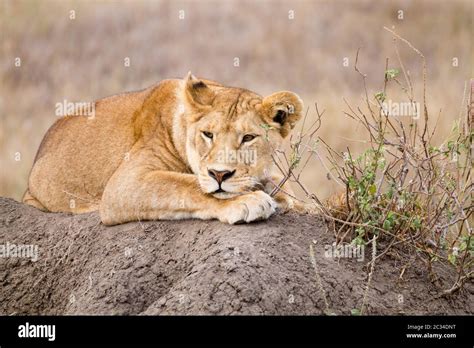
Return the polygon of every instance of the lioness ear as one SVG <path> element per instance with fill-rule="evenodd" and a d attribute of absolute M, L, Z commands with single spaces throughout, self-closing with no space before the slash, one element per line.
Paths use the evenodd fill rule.
<path fill-rule="evenodd" d="M 282 137 L 284 137 L 288 135 L 291 129 L 293 129 L 297 121 L 301 118 L 303 107 L 303 103 L 299 96 L 292 92 L 282 91 L 273 94 L 263 99 L 262 106 L 264 116 L 269 124 L 280 129 Z"/>
<path fill-rule="evenodd" d="M 211 105 L 215 97 L 215 93 L 201 80 L 197 78 L 189 72 L 185 78 L 185 86 L 184 90 L 185 94 L 185 98 L 188 104 L 192 107 L 196 108 L 205 107 Z"/>

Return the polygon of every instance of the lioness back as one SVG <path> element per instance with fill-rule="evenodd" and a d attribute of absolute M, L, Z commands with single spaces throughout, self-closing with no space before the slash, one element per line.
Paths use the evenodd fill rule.
<path fill-rule="evenodd" d="M 24 198 L 37 200 L 47 211 L 83 212 L 97 210 L 105 186 L 111 176 L 126 156 L 136 139 L 134 125 L 134 118 L 136 111 L 140 109 L 146 97 L 160 86 L 153 86 L 142 91 L 119 94 L 95 101 L 95 111 L 94 115 L 63 116 L 54 123 L 47 132 L 39 147 L 29 179 L 27 191 Z M 173 81 L 166 81 L 168 85 Z"/>

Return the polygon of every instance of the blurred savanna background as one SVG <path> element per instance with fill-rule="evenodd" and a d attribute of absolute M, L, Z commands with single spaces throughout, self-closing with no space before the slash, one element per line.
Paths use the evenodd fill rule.
<path fill-rule="evenodd" d="M 26 188 L 28 174 L 41 139 L 48 128 L 55 120 L 56 103 L 90 101 L 121 92 L 141 89 L 167 78 L 181 78 L 191 71 L 197 76 L 216 80 L 228 85 L 244 87 L 263 95 L 282 90 L 290 90 L 299 94 L 309 109 L 309 120 L 315 117 L 314 104 L 325 111 L 318 135 L 340 152 L 349 147 L 355 152 L 366 147 L 364 130 L 344 115 L 347 108 L 343 98 L 356 107 L 364 104 L 364 90 L 360 75 L 354 69 L 356 51 L 360 48 L 358 67 L 367 77 L 368 92 L 371 96 L 382 89 L 387 57 L 391 68 L 399 68 L 393 37 L 383 26 L 393 29 L 420 50 L 426 58 L 428 74 L 426 99 L 433 123 L 439 117 L 435 139 L 441 141 L 449 134 L 452 124 L 465 110 L 463 99 L 466 85 L 473 74 L 472 20 L 473 2 L 469 0 L 435 1 L 347 1 L 343 0 L 271 1 L 215 0 L 193 1 L 85 1 L 36 1 L 0 0 L 0 170 L 0 195 L 20 199 Z M 320 161 L 313 161 L 302 175 L 306 186 L 323 198 L 339 188 Z M 398 43 L 400 55 L 415 87 L 415 94 L 421 103 L 422 69 L 420 57 L 404 44 Z M 404 98 L 398 89 L 386 92 L 394 101 Z"/>

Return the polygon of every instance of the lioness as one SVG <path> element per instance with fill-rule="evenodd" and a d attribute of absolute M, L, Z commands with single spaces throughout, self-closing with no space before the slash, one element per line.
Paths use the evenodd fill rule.
<path fill-rule="evenodd" d="M 293 206 L 292 199 L 281 191 L 272 198 L 269 194 L 281 178 L 276 174 L 271 153 L 279 146 L 301 116 L 303 103 L 295 93 L 283 91 L 264 98 L 246 89 L 227 87 L 213 81 L 198 79 L 189 73 L 185 79 L 170 79 L 141 91 L 116 95 L 95 101 L 95 117 L 68 115 L 58 119 L 47 132 L 36 155 L 23 201 L 44 211 L 80 213 L 99 210 L 102 223 L 110 225 L 139 220 L 196 218 L 203 219 L 216 219 L 229 224 L 266 219 L 279 208 L 287 209 Z"/>

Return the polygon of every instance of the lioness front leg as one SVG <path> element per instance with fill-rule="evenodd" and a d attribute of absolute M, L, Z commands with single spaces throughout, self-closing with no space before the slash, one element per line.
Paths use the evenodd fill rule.
<path fill-rule="evenodd" d="M 156 170 L 148 171 L 139 171 L 132 169 L 122 168 L 113 175 L 106 187 L 101 201 L 100 214 L 102 222 L 107 225 L 111 225 L 140 220 L 167 220 L 193 218 L 206 219 L 216 219 L 229 224 L 267 219 L 275 212 L 276 203 L 269 195 L 262 191 L 256 191 L 225 200 L 216 198 L 211 195 L 202 193 L 199 188 L 198 180 L 195 175 L 173 172 Z"/>

